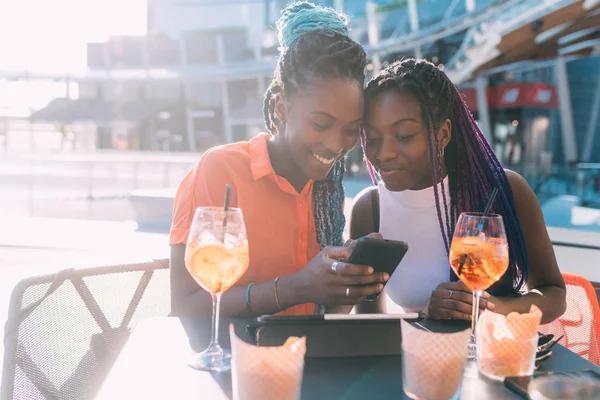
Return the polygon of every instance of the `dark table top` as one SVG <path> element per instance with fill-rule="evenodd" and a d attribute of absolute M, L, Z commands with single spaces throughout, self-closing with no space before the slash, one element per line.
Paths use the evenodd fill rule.
<path fill-rule="evenodd" d="M 130 399 L 134 398 L 153 399 L 173 398 L 182 399 L 231 399 L 231 373 L 212 373 L 194 370 L 186 365 L 186 359 L 193 350 L 200 351 L 207 347 L 210 337 L 210 319 L 157 318 L 140 322 L 125 346 L 108 376 L 97 399 Z M 306 358 L 303 378 L 302 399 L 406 399 L 402 387 L 402 366 L 400 356 L 383 356 L 381 357 Z M 492 381 L 479 375 L 475 362 L 469 362 L 466 368 L 462 386 L 461 399 L 519 399 L 517 395 L 505 388 L 501 382 Z M 598 367 L 561 346 L 553 347 L 553 356 L 544 362 L 539 371 L 566 371 L 592 369 L 600 372 Z M 246 328 L 250 320 L 232 320 L 222 319 L 220 326 L 220 341 L 223 347 L 229 347 L 228 325 L 233 322 L 238 336 L 245 340 L 251 341 Z M 418 321 L 421 326 L 436 332 L 450 332 L 466 329 L 463 323 L 432 321 Z"/>

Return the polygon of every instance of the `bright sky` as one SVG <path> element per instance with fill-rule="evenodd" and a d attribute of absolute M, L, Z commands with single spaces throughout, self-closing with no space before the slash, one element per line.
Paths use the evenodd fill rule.
<path fill-rule="evenodd" d="M 52 71 L 79 70 L 85 69 L 86 53 L 86 42 L 104 40 L 107 36 L 117 34 L 143 34 L 146 29 L 146 0 L 0 0 L 0 70 L 16 70 L 23 69 Z"/>
<path fill-rule="evenodd" d="M 86 70 L 86 43 L 94 41 L 102 41 L 111 35 L 138 35 L 146 32 L 146 0 L 0 0 L 0 71 L 18 71 L 23 70 L 53 72 L 82 71 Z M 3 107 L 20 110 L 32 107 L 36 109 L 42 107 L 54 98 L 64 96 L 65 89 L 63 84 L 50 82 L 38 82 L 31 84 L 24 82 L 13 82 L 7 83 L 0 80 L 0 115 Z M 73 88 L 73 95 L 78 91 Z"/>

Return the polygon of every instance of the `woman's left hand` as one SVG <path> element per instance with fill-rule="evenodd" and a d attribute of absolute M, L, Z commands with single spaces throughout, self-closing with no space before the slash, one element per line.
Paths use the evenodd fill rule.
<path fill-rule="evenodd" d="M 428 317 L 434 319 L 452 319 L 471 320 L 472 316 L 473 300 L 472 291 L 461 281 L 455 282 L 443 282 L 433 291 L 428 305 L 425 311 Z M 492 310 L 496 307 L 491 301 L 491 296 L 485 291 L 480 300 L 480 310 L 488 309 Z"/>
<path fill-rule="evenodd" d="M 344 245 L 346 247 L 354 248 L 355 247 L 357 242 L 359 239 L 350 239 L 346 241 Z M 365 236 L 365 237 L 379 239 L 383 239 L 383 237 L 380 233 L 376 232 L 374 232 Z"/>

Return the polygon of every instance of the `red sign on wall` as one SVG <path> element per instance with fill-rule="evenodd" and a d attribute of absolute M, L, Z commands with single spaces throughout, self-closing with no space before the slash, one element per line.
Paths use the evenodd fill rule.
<path fill-rule="evenodd" d="M 558 104 L 556 88 L 551 85 L 540 83 L 516 83 L 499 86 L 497 89 L 496 104 L 496 108 L 518 108 L 522 107 L 543 108 L 557 108 Z"/>
<path fill-rule="evenodd" d="M 555 86 L 542 83 L 534 83 L 523 82 L 502 85 L 497 87 L 487 87 L 487 104 L 490 109 L 519 108 L 527 107 L 534 108 L 558 108 L 557 94 Z M 477 111 L 477 97 L 475 88 L 460 89 L 460 93 L 471 111 Z"/>

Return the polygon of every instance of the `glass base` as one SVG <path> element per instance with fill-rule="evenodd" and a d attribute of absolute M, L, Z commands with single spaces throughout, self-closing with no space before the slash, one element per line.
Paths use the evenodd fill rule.
<path fill-rule="evenodd" d="M 483 368 L 479 368 L 478 367 L 479 373 L 488 378 L 495 381 L 504 381 L 506 377 L 504 376 L 498 376 L 491 374 L 488 373 L 483 370 Z"/>
<path fill-rule="evenodd" d="M 404 392 L 408 398 L 415 400 L 428 400 L 415 394 L 414 394 L 408 390 L 404 386 Z M 457 389 L 455 394 L 451 397 L 447 399 L 449 400 L 460 400 L 462 389 L 462 381 L 461 381 Z"/>
<path fill-rule="evenodd" d="M 476 340 L 475 335 L 471 335 L 469 340 L 468 347 L 468 360 L 477 360 L 477 351 Z"/>
<path fill-rule="evenodd" d="M 231 369 L 231 352 L 220 347 L 209 347 L 209 348 L 199 353 L 195 353 L 190 356 L 187 363 L 190 367 L 198 370 L 218 372 L 227 371 Z"/>

